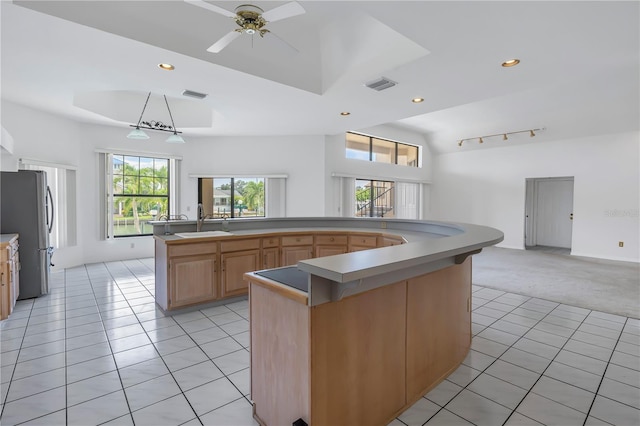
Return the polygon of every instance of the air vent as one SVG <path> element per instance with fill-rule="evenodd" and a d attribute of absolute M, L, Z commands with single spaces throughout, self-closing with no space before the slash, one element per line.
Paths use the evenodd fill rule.
<path fill-rule="evenodd" d="M 207 97 L 208 95 L 206 94 L 193 91 L 189 90 L 185 90 L 181 93 L 185 96 L 191 97 L 199 99 L 203 99 Z"/>
<path fill-rule="evenodd" d="M 397 85 L 397 83 L 387 78 L 383 77 L 380 78 L 366 83 L 365 82 L 365 86 L 377 91 L 381 91 Z"/>

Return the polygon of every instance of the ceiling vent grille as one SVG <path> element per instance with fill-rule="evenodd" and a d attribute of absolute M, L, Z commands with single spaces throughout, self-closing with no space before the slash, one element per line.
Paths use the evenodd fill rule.
<path fill-rule="evenodd" d="M 207 97 L 208 95 L 206 94 L 193 91 L 189 90 L 184 90 L 182 93 L 182 95 L 199 99 L 203 99 Z"/>
<path fill-rule="evenodd" d="M 377 91 L 381 91 L 392 87 L 399 84 L 385 77 L 381 77 L 381 78 L 365 83 L 365 86 L 372 89 Z"/>

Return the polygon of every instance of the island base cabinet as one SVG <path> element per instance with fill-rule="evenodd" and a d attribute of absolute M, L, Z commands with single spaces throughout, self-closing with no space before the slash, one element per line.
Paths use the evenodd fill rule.
<path fill-rule="evenodd" d="M 332 303 L 323 304 L 311 308 L 311 425 L 386 425 L 389 421 L 389 414 L 399 411 L 405 404 L 405 319 L 406 285 L 403 281 Z M 364 404 L 354 404 L 354 400 Z"/>
<path fill-rule="evenodd" d="M 172 286 L 170 291 L 169 308 L 174 308 L 208 301 L 216 298 L 216 261 L 215 256 L 209 255 L 181 257 L 171 259 L 169 263 L 170 269 Z"/>
<path fill-rule="evenodd" d="M 255 418 L 260 424 L 271 426 L 291 424 L 300 418 L 311 426 L 358 425 L 386 425 L 454 371 L 467 355 L 471 342 L 470 294 L 471 284 L 471 261 L 469 257 L 464 263 L 324 304 L 309 306 L 286 294 L 290 291 L 256 275 L 250 275 L 251 391 Z"/>
<path fill-rule="evenodd" d="M 470 308 L 471 286 L 471 256 L 462 264 L 449 267 L 420 277 L 409 279 L 407 285 L 407 395 L 423 395 L 452 372 L 465 358 L 471 343 L 471 315 Z"/>
<path fill-rule="evenodd" d="M 222 267 L 222 292 L 221 297 L 227 297 L 247 294 L 248 283 L 243 278 L 244 273 L 260 269 L 259 264 L 260 254 L 260 250 L 248 250 L 238 252 L 224 253 L 221 255 Z"/>

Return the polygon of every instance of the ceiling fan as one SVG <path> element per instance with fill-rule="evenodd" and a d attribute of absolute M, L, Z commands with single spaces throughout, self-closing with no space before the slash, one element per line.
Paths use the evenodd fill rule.
<path fill-rule="evenodd" d="M 244 33 L 252 36 L 257 33 L 262 37 L 269 36 L 283 46 L 297 52 L 295 48 L 265 27 L 267 24 L 298 15 L 304 14 L 305 12 L 301 5 L 294 1 L 288 3 L 265 12 L 259 7 L 248 4 L 244 4 L 239 6 L 232 12 L 202 0 L 184 0 L 185 2 L 220 14 L 234 19 L 239 28 L 237 28 L 228 33 L 206 50 L 213 53 L 218 53 L 238 37 Z"/>

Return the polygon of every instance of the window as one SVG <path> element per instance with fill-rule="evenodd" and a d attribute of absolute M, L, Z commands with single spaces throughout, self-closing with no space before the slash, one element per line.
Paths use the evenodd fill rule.
<path fill-rule="evenodd" d="M 160 219 L 160 217 L 171 213 L 170 204 L 170 173 L 172 160 L 165 158 L 146 157 L 130 155 L 107 154 L 108 183 L 107 206 L 107 236 L 122 237 L 149 235 L 153 234 L 153 228 L 147 221 Z"/>
<path fill-rule="evenodd" d="M 394 206 L 394 182 L 373 180 L 355 179 L 355 194 L 356 202 L 355 217 L 395 217 Z"/>
<path fill-rule="evenodd" d="M 213 178 L 198 178 L 198 200 L 203 206 L 204 214 L 213 218 L 228 217 L 232 218 L 241 217 L 265 217 L 265 178 L 259 177 L 217 177 Z"/>
<path fill-rule="evenodd" d="M 365 160 L 373 162 L 386 163 L 412 167 L 419 167 L 419 147 L 403 143 L 372 137 L 355 133 L 349 132 L 346 135 L 346 158 Z"/>

